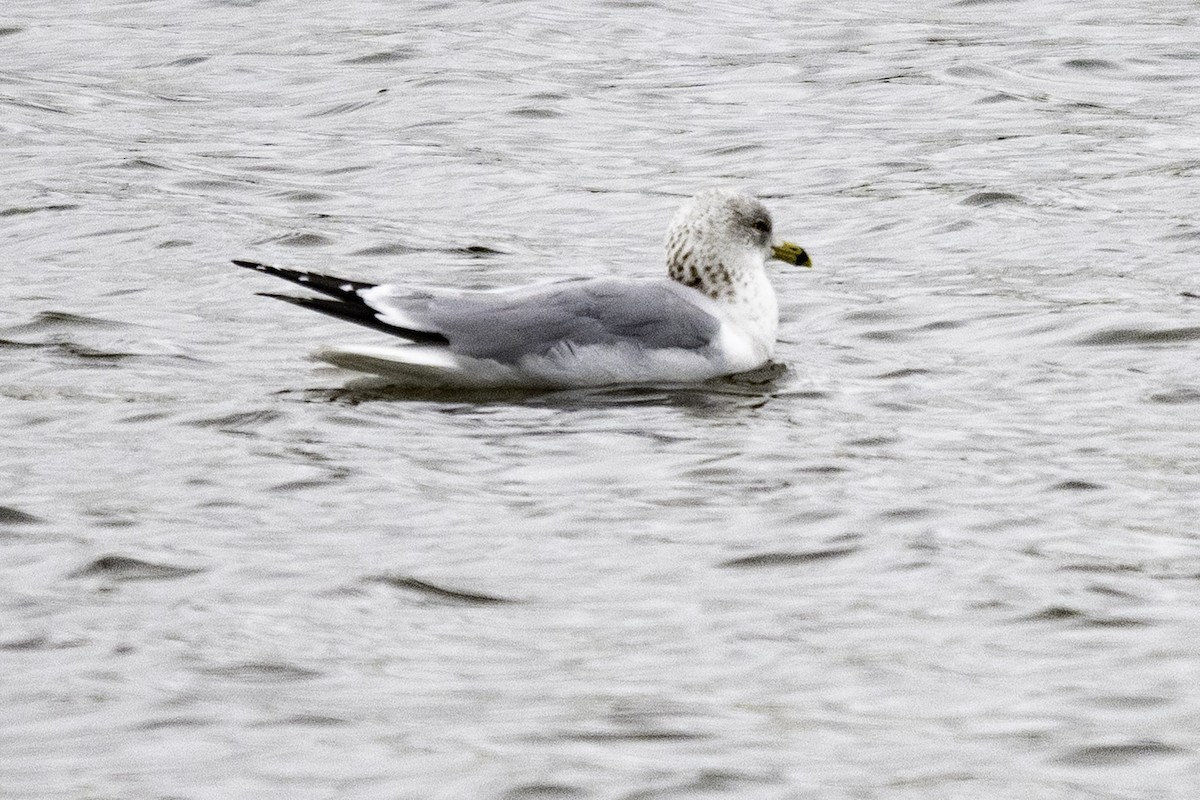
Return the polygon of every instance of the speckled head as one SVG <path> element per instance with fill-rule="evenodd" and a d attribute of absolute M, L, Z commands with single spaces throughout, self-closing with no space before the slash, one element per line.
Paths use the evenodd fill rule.
<path fill-rule="evenodd" d="M 774 257 L 806 265 L 808 260 L 802 249 L 786 243 L 775 245 L 773 237 L 773 225 L 769 212 L 757 199 L 736 191 L 724 189 L 709 189 L 695 195 L 679 209 L 672 221 L 666 243 L 669 276 L 680 283 L 698 290 L 715 299 L 728 299 L 736 296 L 743 286 L 754 280 L 768 258 Z"/>

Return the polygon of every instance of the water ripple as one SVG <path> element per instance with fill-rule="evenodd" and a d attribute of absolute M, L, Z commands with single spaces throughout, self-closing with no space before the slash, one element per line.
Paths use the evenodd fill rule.
<path fill-rule="evenodd" d="M 1068 751 L 1055 758 L 1056 762 L 1064 765 L 1083 767 L 1107 767 L 1128 766 L 1147 759 L 1187 754 L 1190 750 L 1158 741 L 1149 740 L 1128 743 L 1102 744 L 1083 746 Z"/>
<path fill-rule="evenodd" d="M 29 525 L 38 523 L 42 521 L 39 517 L 10 506 L 0 506 L 0 525 Z"/>
<path fill-rule="evenodd" d="M 506 604 L 518 602 L 508 598 L 457 589 L 446 588 L 417 578 L 401 575 L 381 575 L 367 578 L 367 582 L 382 583 L 395 588 L 409 590 L 438 600 L 480 605 Z"/>
<path fill-rule="evenodd" d="M 77 578 L 90 577 L 102 577 L 118 581 L 153 580 L 168 580 L 191 576 L 205 571 L 204 569 L 151 562 L 136 558 L 118 555 L 107 555 L 96 558 L 88 564 L 72 572 L 69 577 Z"/>
<path fill-rule="evenodd" d="M 1188 342 L 1200 339 L 1200 326 L 1182 327 L 1159 329 L 1117 327 L 1097 332 L 1078 340 L 1078 344 L 1093 346 L 1128 345 L 1169 344 Z"/>
<path fill-rule="evenodd" d="M 859 548 L 831 548 L 832 549 L 795 552 L 770 552 L 735 558 L 721 562 L 716 566 L 727 568 L 754 568 L 797 565 L 823 561 L 848 556 L 859 552 Z"/>

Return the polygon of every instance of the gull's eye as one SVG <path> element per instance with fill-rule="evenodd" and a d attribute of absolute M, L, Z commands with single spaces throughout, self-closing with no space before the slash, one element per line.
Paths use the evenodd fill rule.
<path fill-rule="evenodd" d="M 752 227 L 756 230 L 762 233 L 770 233 L 771 229 L 771 225 L 767 220 L 761 219 L 757 219 L 752 222 Z"/>

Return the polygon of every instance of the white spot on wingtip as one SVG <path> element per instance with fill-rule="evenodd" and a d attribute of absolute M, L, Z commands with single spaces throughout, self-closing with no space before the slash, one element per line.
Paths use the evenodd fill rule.
<path fill-rule="evenodd" d="M 296 279 L 300 282 L 308 282 L 310 278 L 306 275 L 301 275 Z"/>
<path fill-rule="evenodd" d="M 342 291 L 350 292 L 353 288 L 352 284 L 348 283 L 344 283 L 338 288 Z"/>

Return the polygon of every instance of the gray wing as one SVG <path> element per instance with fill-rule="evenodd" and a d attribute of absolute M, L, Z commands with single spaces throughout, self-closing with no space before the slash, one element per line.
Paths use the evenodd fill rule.
<path fill-rule="evenodd" d="M 508 292 L 486 292 L 455 294 L 405 294 L 391 287 L 378 289 L 363 297 L 386 322 L 392 314 L 404 326 L 443 335 L 451 352 L 509 363 L 562 346 L 627 345 L 649 350 L 674 348 L 695 351 L 710 347 L 718 336 L 721 320 L 685 299 L 665 281 L 636 282 L 616 279 L 596 279 L 558 283 Z"/>

